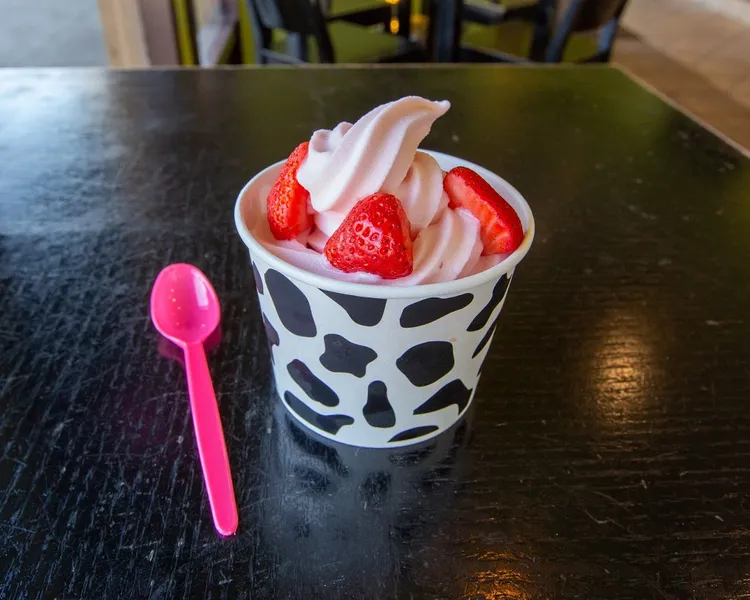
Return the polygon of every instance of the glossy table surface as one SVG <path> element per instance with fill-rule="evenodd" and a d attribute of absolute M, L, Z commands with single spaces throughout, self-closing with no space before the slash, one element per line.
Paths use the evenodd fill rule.
<path fill-rule="evenodd" d="M 209 72 L 0 71 L 0 597 L 5 599 L 224 598 L 451 598 L 720 599 L 750 596 L 750 161 L 618 72 L 607 68 L 434 68 L 228 70 Z M 245 181 L 319 128 L 355 118 L 376 104 L 409 93 L 452 100 L 452 110 L 436 124 L 424 146 L 467 158 L 502 174 L 526 195 L 535 212 L 538 236 L 528 257 L 518 268 L 471 413 L 457 428 L 421 446 L 398 451 L 367 451 L 323 442 L 293 424 L 275 399 L 263 326 L 258 317 L 252 270 L 231 218 L 235 197 Z M 191 261 L 211 276 L 223 305 L 223 339 L 209 357 L 232 463 L 241 527 L 234 539 L 219 539 L 212 527 L 194 443 L 182 369 L 171 348 L 159 344 L 146 310 L 151 284 L 164 264 Z"/>

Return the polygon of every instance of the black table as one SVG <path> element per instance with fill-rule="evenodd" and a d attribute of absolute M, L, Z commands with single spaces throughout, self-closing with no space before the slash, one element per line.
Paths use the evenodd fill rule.
<path fill-rule="evenodd" d="M 466 68 L 171 71 L 162 72 L 0 71 L 0 597 L 5 599 L 180 598 L 551 598 L 624 599 L 740 598 L 750 594 L 750 383 L 748 311 L 750 304 L 750 162 L 739 153 L 629 80 L 623 73 L 606 68 Z M 252 173 L 285 155 L 316 128 L 355 118 L 375 104 L 410 92 L 453 101 L 453 108 L 437 125 L 426 146 L 462 156 L 501 173 L 527 195 L 539 228 L 534 248 L 516 273 L 472 413 L 456 429 L 422 446 L 394 452 L 356 450 L 323 442 L 299 428 L 279 409 L 269 378 L 269 359 L 245 248 L 233 230 L 232 211 L 236 193 Z M 196 455 L 181 365 L 162 356 L 146 310 L 150 286 L 160 267 L 175 261 L 193 262 L 210 275 L 223 303 L 224 339 L 210 357 L 237 490 L 241 531 L 231 541 L 217 538 L 211 523 Z"/>

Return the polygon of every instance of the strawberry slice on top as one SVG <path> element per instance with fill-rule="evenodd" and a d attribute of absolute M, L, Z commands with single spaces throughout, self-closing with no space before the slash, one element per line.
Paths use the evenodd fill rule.
<path fill-rule="evenodd" d="M 413 269 L 413 250 L 410 232 L 411 227 L 408 218 L 400 201 L 392 194 L 376 193 L 361 200 L 354 206 L 339 227 L 328 240 L 324 248 L 324 254 L 332 266 L 347 273 L 364 272 L 378 275 L 385 279 L 396 279 L 410 274 Z"/>
<path fill-rule="evenodd" d="M 524 234 L 521 222 L 514 209 L 494 188 L 476 172 L 466 167 L 455 167 L 445 176 L 443 184 L 450 201 L 449 207 L 467 209 L 480 222 L 480 235 L 484 248 L 482 254 L 487 255 L 513 252 L 521 244 Z"/>
<path fill-rule="evenodd" d="M 309 142 L 304 142 L 295 149 L 287 160 L 267 197 L 267 216 L 271 232 L 276 240 L 290 240 L 312 227 L 314 220 L 313 215 L 308 213 L 308 207 L 309 193 L 297 182 L 297 170 L 307 156 Z"/>

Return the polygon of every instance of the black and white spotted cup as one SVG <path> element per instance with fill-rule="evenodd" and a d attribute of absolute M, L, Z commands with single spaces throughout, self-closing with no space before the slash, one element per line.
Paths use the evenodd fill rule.
<path fill-rule="evenodd" d="M 239 234 L 249 249 L 263 321 L 267 332 L 277 390 L 284 405 L 297 420 L 324 437 L 355 446 L 387 448 L 422 442 L 450 428 L 465 413 L 475 394 L 482 365 L 489 348 L 514 270 L 529 250 L 535 232 L 532 212 L 521 194 L 502 178 L 473 163 L 442 153 L 430 152 L 445 172 L 458 165 L 475 169 L 512 205 L 520 217 L 525 233 L 521 246 L 498 265 L 472 276 L 451 282 L 407 287 L 354 284 L 317 275 L 285 262 L 265 249 L 251 234 L 256 219 L 264 217 L 265 198 L 284 161 L 264 169 L 246 184 L 236 201 L 235 220 Z"/>

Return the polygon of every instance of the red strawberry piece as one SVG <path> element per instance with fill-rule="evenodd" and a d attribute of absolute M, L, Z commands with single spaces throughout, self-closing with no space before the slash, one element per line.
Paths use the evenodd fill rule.
<path fill-rule="evenodd" d="M 324 248 L 325 255 L 332 266 L 347 273 L 358 272 L 365 272 L 378 275 L 385 279 L 396 279 L 410 274 L 413 269 L 413 251 L 410 233 L 411 226 L 401 203 L 394 195 L 377 193 L 362 199 L 353 207 L 342 223 L 329 239 Z"/>
<path fill-rule="evenodd" d="M 480 223 L 480 235 L 484 248 L 482 254 L 487 255 L 512 252 L 521 244 L 524 235 L 521 221 L 513 208 L 490 184 L 474 171 L 465 167 L 455 167 L 445 176 L 443 184 L 450 200 L 449 204 L 450 208 L 463 208 L 469 210 Z"/>
<path fill-rule="evenodd" d="M 314 221 L 313 215 L 308 213 L 308 204 L 309 194 L 297 181 L 297 170 L 307 156 L 309 143 L 304 141 L 290 155 L 270 191 L 267 198 L 267 213 L 270 229 L 274 237 L 279 240 L 291 240 L 311 227 Z"/>

